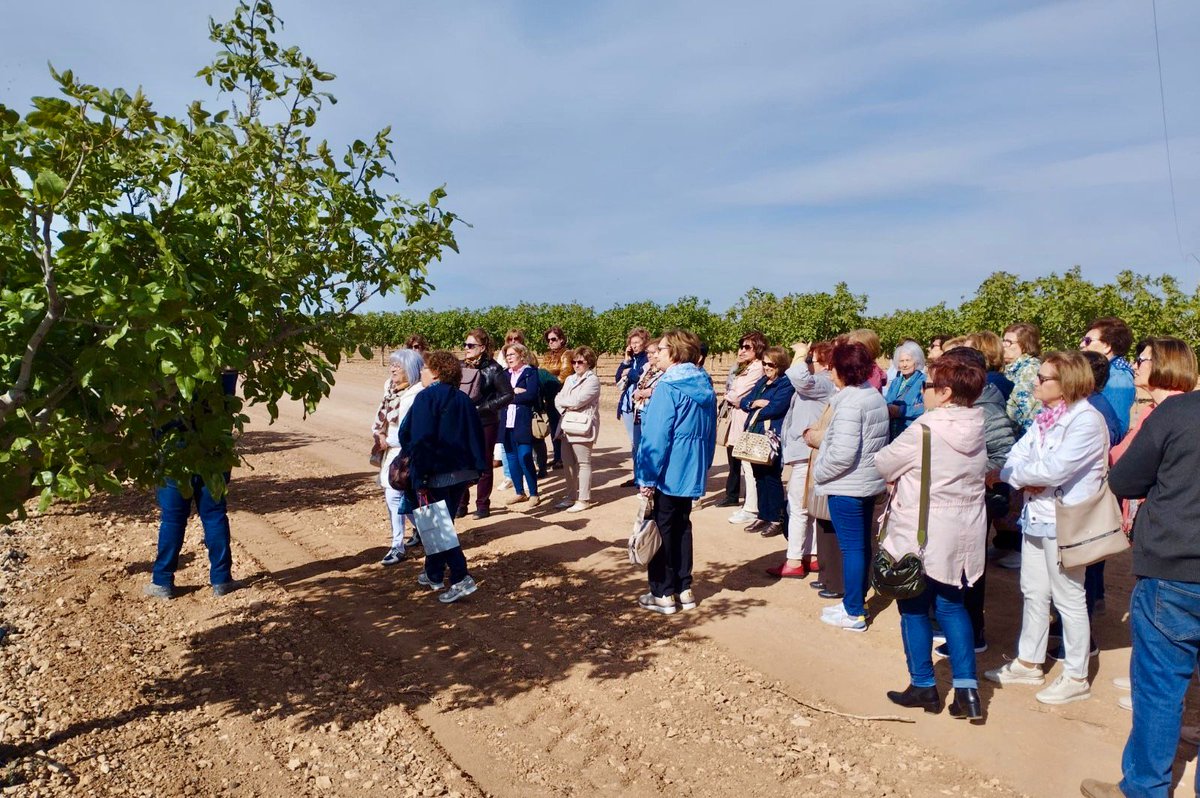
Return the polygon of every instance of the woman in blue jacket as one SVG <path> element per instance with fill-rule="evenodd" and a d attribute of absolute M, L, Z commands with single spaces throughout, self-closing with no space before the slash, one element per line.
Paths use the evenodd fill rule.
<path fill-rule="evenodd" d="M 665 372 L 642 412 L 641 440 L 635 455 L 636 478 L 642 494 L 653 499 L 653 517 L 662 537 L 662 546 L 648 564 L 649 593 L 639 596 L 639 605 L 651 611 L 669 615 L 677 611 L 676 596 L 683 610 L 695 608 L 696 599 L 692 589 L 692 529 L 690 516 L 693 500 L 703 495 L 715 450 L 716 418 L 716 398 L 709 375 L 696 365 L 701 356 L 701 342 L 695 334 L 684 330 L 670 330 L 662 337 L 656 363 Z"/>
<path fill-rule="evenodd" d="M 537 471 L 534 459 L 532 425 L 533 409 L 540 405 L 538 371 L 530 365 L 528 349 L 521 343 L 509 343 L 504 348 L 503 353 L 514 395 L 512 401 L 506 409 L 501 430 L 501 442 L 504 448 L 516 496 L 509 501 L 510 505 L 528 502 L 532 508 L 540 503 L 537 482 Z"/>
<path fill-rule="evenodd" d="M 624 358 L 617 368 L 615 382 L 620 387 L 617 406 L 617 418 L 623 421 L 631 442 L 631 453 L 636 463 L 637 450 L 641 431 L 640 425 L 635 424 L 636 415 L 633 396 L 648 360 L 648 356 L 645 350 L 650 338 L 650 332 L 641 326 L 630 329 L 627 338 L 627 346 Z M 634 487 L 637 483 L 635 478 L 622 483 L 621 487 Z"/>
<path fill-rule="evenodd" d="M 744 431 L 752 433 L 770 433 L 780 440 L 785 419 L 795 390 L 785 373 L 791 364 L 791 357 L 783 347 L 770 347 L 764 351 L 762 362 L 764 374 L 740 403 L 741 409 L 749 414 Z M 751 463 L 751 468 L 755 481 L 758 500 L 758 518 L 745 527 L 745 532 L 759 532 L 764 538 L 782 534 L 785 503 L 782 476 L 783 460 L 778 447 L 771 462 L 764 464 Z"/>
<path fill-rule="evenodd" d="M 923 392 L 926 380 L 925 370 L 926 366 L 923 349 L 913 341 L 906 341 L 896 348 L 894 352 L 893 361 L 897 369 L 897 378 L 889 382 L 885 396 L 890 419 L 889 428 L 889 439 L 894 440 L 924 412 Z"/>

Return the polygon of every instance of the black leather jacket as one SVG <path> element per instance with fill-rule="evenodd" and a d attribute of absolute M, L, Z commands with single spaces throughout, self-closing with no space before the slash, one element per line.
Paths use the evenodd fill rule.
<path fill-rule="evenodd" d="M 492 358 L 484 356 L 479 368 L 484 381 L 475 405 L 483 425 L 490 425 L 499 423 L 499 413 L 510 404 L 514 396 L 507 370 Z"/>

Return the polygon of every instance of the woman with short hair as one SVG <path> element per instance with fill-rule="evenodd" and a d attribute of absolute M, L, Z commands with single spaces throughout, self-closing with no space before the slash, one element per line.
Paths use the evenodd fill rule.
<path fill-rule="evenodd" d="M 543 337 L 546 349 L 541 358 L 541 366 L 561 383 L 570 377 L 574 372 L 572 366 L 573 352 L 568 346 L 567 335 L 561 326 L 553 325 L 545 330 Z M 552 395 L 546 409 L 550 417 L 553 458 L 549 465 L 550 469 L 559 469 L 563 468 L 562 455 L 562 440 L 558 435 L 559 417 Z"/>
<path fill-rule="evenodd" d="M 965 604 L 968 589 L 982 577 L 985 563 L 986 525 L 984 483 L 987 466 L 983 411 L 973 406 L 987 384 L 983 367 L 946 353 L 931 367 L 925 387 L 927 412 L 875 456 L 875 464 L 884 480 L 895 483 L 880 547 L 898 561 L 909 553 L 920 555 L 924 566 L 924 589 L 918 596 L 899 600 L 901 632 L 911 683 L 904 691 L 888 691 L 888 699 L 904 707 L 923 707 L 927 712 L 938 713 L 943 706 L 935 682 L 931 651 L 933 632 L 929 614 L 933 611 L 946 638 L 953 679 L 954 699 L 949 708 L 952 717 L 975 719 L 983 717 L 977 682 L 972 622 Z M 920 529 L 922 481 L 929 487 L 925 530 Z M 923 461 L 923 438 L 928 430 L 930 459 Z M 927 534 L 923 545 L 919 540 L 919 530 Z"/>
<path fill-rule="evenodd" d="M 926 363 L 921 347 L 915 342 L 907 341 L 902 343 L 894 349 L 893 360 L 897 371 L 895 379 L 888 384 L 885 394 L 889 415 L 889 437 L 893 441 L 924 412 L 923 394 L 926 377 L 925 373 Z"/>
<path fill-rule="evenodd" d="M 567 377 L 561 390 L 554 400 L 562 418 L 555 443 L 561 442 L 565 477 L 564 498 L 554 506 L 571 513 L 581 513 L 591 507 L 592 450 L 598 437 L 600 418 L 600 382 L 594 370 L 598 359 L 594 350 L 586 345 L 574 349 L 572 360 L 574 373 Z"/>
<path fill-rule="evenodd" d="M 662 545 L 647 565 L 650 592 L 638 597 L 639 607 L 668 616 L 677 612 L 676 600 L 683 610 L 693 609 L 697 603 L 692 587 L 692 527 L 690 517 L 693 501 L 704 494 L 715 448 L 716 400 L 711 378 L 695 364 L 700 358 L 700 339 L 687 330 L 669 330 L 662 337 L 657 358 L 659 367 L 664 371 L 652 401 L 645 407 L 643 437 L 636 456 L 637 481 L 642 495 L 653 500 L 653 517 L 662 538 Z"/>
<path fill-rule="evenodd" d="M 1020 576 L 1024 605 L 1017 659 L 984 674 L 988 679 L 1004 684 L 1043 684 L 1051 598 L 1062 621 L 1065 654 L 1061 676 L 1035 696 L 1040 703 L 1059 704 L 1090 698 L 1088 671 L 1090 631 L 1086 607 L 1083 566 L 1065 568 L 1059 567 L 1056 525 L 1056 500 L 1070 506 L 1086 500 L 1103 488 L 1108 450 L 1108 434 L 1103 417 L 1087 400 L 1094 387 L 1093 373 L 1086 359 L 1078 351 L 1049 353 L 1041 363 L 1036 378 L 1036 398 L 1042 408 L 1028 432 L 1013 446 L 999 479 L 1024 490 L 1025 504 L 1021 519 L 1023 535 Z"/>
<path fill-rule="evenodd" d="M 395 565 L 405 559 L 405 522 L 411 520 L 411 508 L 405 500 L 402 492 L 391 487 L 388 477 L 389 466 L 401 452 L 399 437 L 400 426 L 409 411 L 416 396 L 424 388 L 419 377 L 425 362 L 415 349 L 407 348 L 391 352 L 389 359 L 390 378 L 384 384 L 384 394 L 371 429 L 377 446 L 383 453 L 379 475 L 379 483 L 383 487 L 391 530 L 391 547 L 380 563 L 385 566 Z"/>
<path fill-rule="evenodd" d="M 778 442 L 782 439 L 783 424 L 795 392 L 791 382 L 785 375 L 792 362 L 789 353 L 781 347 L 775 346 L 764 350 L 762 361 L 764 375 L 741 401 L 740 407 L 747 415 L 744 432 L 773 435 Z M 778 452 L 768 463 L 751 463 L 759 506 L 758 517 L 745 527 L 745 531 L 771 537 L 782 533 L 784 526 L 785 500 L 782 482 L 783 454 L 781 444 Z"/>
<path fill-rule="evenodd" d="M 501 431 L 501 436 L 516 496 L 507 503 L 513 505 L 528 502 L 530 507 L 536 507 L 541 500 L 538 494 L 537 475 L 533 449 L 532 417 L 539 400 L 539 384 L 537 372 L 529 363 L 529 350 L 521 343 L 507 343 L 502 351 L 508 368 L 510 383 L 513 390 L 513 399 L 506 409 Z"/>
<path fill-rule="evenodd" d="M 618 366 L 614 382 L 618 386 L 617 419 L 623 421 L 630 441 L 632 457 L 636 461 L 640 431 L 640 425 L 635 424 L 635 413 L 633 393 L 648 361 L 648 356 L 645 350 L 651 336 L 647 329 L 641 326 L 630 329 L 627 335 L 624 358 Z M 621 487 L 636 487 L 636 477 L 621 483 Z"/>
<path fill-rule="evenodd" d="M 745 501 L 741 508 L 733 512 L 727 521 L 732 524 L 746 524 L 755 520 L 759 510 L 756 484 L 749 463 L 744 463 L 733 456 L 733 449 L 746 425 L 748 414 L 740 408 L 741 402 L 763 376 L 762 357 L 768 345 L 766 338 L 759 331 L 749 331 L 739 338 L 735 361 L 726 380 L 724 401 L 731 405 L 730 422 L 726 445 L 728 468 L 725 499 L 718 506 L 737 506 L 742 485 L 745 484 Z"/>
<path fill-rule="evenodd" d="M 427 352 L 429 348 L 428 342 L 425 336 L 418 333 L 411 335 L 406 339 L 405 348 L 417 351 L 423 357 Z"/>
<path fill-rule="evenodd" d="M 505 370 L 493 356 L 490 335 L 482 328 L 476 327 L 467 332 L 463 346 L 466 353 L 460 364 L 462 375 L 461 388 L 476 408 L 484 433 L 485 445 L 488 452 L 492 453 L 498 448 L 500 415 L 505 411 L 513 396 L 511 385 Z M 494 469 L 490 467 L 482 472 L 476 486 L 476 507 L 474 518 L 481 520 L 490 516 L 491 496 L 494 484 Z M 459 516 L 465 515 L 468 510 L 470 488 L 463 491 L 462 503 L 458 511 Z"/>
<path fill-rule="evenodd" d="M 1018 426 L 1021 432 L 1028 431 L 1042 407 L 1034 388 L 1040 363 L 1039 357 L 1041 353 L 1040 332 L 1036 325 L 1020 322 L 1009 325 L 1005 330 L 1002 341 L 1005 377 L 1012 382 L 1013 388 L 1008 398 L 1007 409 L 1009 416 Z"/>
<path fill-rule="evenodd" d="M 987 377 L 989 384 L 995 386 L 1007 403 L 1013 389 L 1013 382 L 1002 374 L 1005 366 L 1003 341 L 1000 336 L 988 329 L 969 334 L 967 345 L 983 354 L 987 370 Z"/>
<path fill-rule="evenodd" d="M 830 402 L 831 417 L 823 434 L 806 432 L 806 442 L 819 448 L 813 464 L 813 480 L 817 494 L 828 497 L 828 508 L 842 554 L 845 591 L 842 601 L 822 612 L 821 621 L 849 631 L 862 632 L 867 628 L 865 607 L 875 499 L 884 490 L 885 484 L 874 464 L 875 454 L 887 443 L 889 419 L 886 402 L 870 381 L 875 363 L 865 346 L 856 342 L 841 342 L 833 348 L 831 377 L 839 389 Z"/>
<path fill-rule="evenodd" d="M 436 351 L 429 354 L 421 376 L 426 388 L 418 393 L 400 427 L 399 443 L 410 459 L 410 483 L 409 499 L 415 506 L 444 502 L 452 517 L 465 489 L 490 463 L 490 453 L 485 451 L 482 426 L 473 403 L 460 389 L 462 376 L 460 363 L 451 352 Z M 449 568 L 449 586 L 439 598 L 442 603 L 451 603 L 475 592 L 477 585 L 468 572 L 466 559 L 460 545 L 444 551 L 426 554 L 424 570 L 417 579 L 419 584 L 439 592 L 445 584 L 445 571 Z"/>

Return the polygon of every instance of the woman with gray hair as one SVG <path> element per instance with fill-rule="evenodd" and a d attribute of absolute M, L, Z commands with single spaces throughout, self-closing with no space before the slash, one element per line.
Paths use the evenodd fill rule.
<path fill-rule="evenodd" d="M 380 563 L 385 566 L 394 565 L 405 559 L 404 529 L 406 519 L 411 521 L 411 508 L 407 506 L 403 493 L 392 488 L 388 480 L 389 466 L 401 451 L 398 435 L 401 423 L 411 407 L 416 395 L 424 388 L 419 377 L 425 361 L 417 350 L 405 348 L 392 352 L 389 358 L 390 375 L 384 386 L 384 395 L 371 428 L 376 450 L 383 453 L 378 481 L 383 488 L 391 529 L 391 547 Z"/>
<path fill-rule="evenodd" d="M 890 419 L 889 439 L 894 440 L 924 412 L 923 392 L 926 379 L 925 371 L 926 365 L 925 357 L 922 347 L 914 341 L 909 340 L 900 344 L 894 351 L 893 364 L 897 371 L 897 377 L 889 382 L 885 395 Z"/>

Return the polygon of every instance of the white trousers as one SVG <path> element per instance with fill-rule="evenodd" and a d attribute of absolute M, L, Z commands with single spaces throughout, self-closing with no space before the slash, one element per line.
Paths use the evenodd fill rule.
<path fill-rule="evenodd" d="M 391 546 L 404 550 L 405 524 L 406 519 L 411 521 L 411 515 L 402 515 L 398 512 L 402 496 L 401 492 L 388 486 L 384 488 L 385 500 L 388 510 L 388 515 L 391 526 L 392 537 Z"/>
<path fill-rule="evenodd" d="M 815 520 L 809 517 L 804 506 L 804 493 L 809 464 L 807 459 L 793 465 L 787 488 L 788 514 L 788 536 L 787 558 L 795 560 L 807 559 L 813 551 Z"/>
<path fill-rule="evenodd" d="M 742 478 L 745 494 L 745 499 L 742 508 L 745 512 L 749 513 L 757 517 L 758 511 L 758 502 L 756 481 L 753 474 L 751 464 L 745 461 L 740 461 L 741 465 Z"/>
<path fill-rule="evenodd" d="M 1025 662 L 1040 664 L 1045 662 L 1048 639 L 1050 603 L 1052 598 L 1062 622 L 1065 653 L 1064 672 L 1075 679 L 1087 679 L 1090 642 L 1090 627 L 1087 613 L 1084 583 L 1084 566 L 1062 570 L 1058 564 L 1057 541 L 1053 539 L 1024 535 L 1023 539 L 1020 575 L 1020 585 L 1023 596 L 1023 616 L 1018 648 L 1018 657 Z"/>

